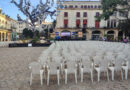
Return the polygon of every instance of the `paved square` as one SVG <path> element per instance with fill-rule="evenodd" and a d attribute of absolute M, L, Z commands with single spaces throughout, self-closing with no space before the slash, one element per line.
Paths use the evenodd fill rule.
<path fill-rule="evenodd" d="M 64 79 L 61 80 L 61 83 L 59 87 L 56 82 L 51 80 L 50 86 L 47 86 L 46 83 L 45 78 L 44 81 L 43 86 L 40 85 L 40 81 L 39 76 L 35 76 L 37 77 L 33 79 L 33 83 L 31 87 L 29 85 L 30 73 L 28 68 L 28 64 L 34 61 L 38 61 L 38 58 L 43 50 L 47 49 L 43 47 L 30 47 L 28 48 L 0 48 L 0 90 L 130 90 L 130 72 L 129 75 L 128 80 L 121 81 L 120 79 L 116 78 L 116 80 L 114 81 L 109 81 L 108 83 L 106 79 L 101 79 L 101 81 L 99 83 L 95 81 L 94 83 L 91 83 L 91 80 L 89 79 L 84 80 L 84 83 L 80 83 L 80 77 L 78 80 L 78 84 L 76 85 L 73 80 L 68 81 L 68 83 L 66 86 L 64 83 Z"/>

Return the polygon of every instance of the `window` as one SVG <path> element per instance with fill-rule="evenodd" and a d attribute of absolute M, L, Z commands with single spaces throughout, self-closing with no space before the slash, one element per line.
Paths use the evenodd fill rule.
<path fill-rule="evenodd" d="M 101 7 L 99 4 L 98 8 L 100 9 Z"/>
<path fill-rule="evenodd" d="M 94 8 L 97 8 L 96 4 Z"/>
<path fill-rule="evenodd" d="M 99 17 L 100 13 L 98 12 L 96 12 L 96 17 Z"/>
<path fill-rule="evenodd" d="M 69 8 L 73 8 L 73 5 L 70 5 Z"/>
<path fill-rule="evenodd" d="M 81 8 L 83 8 L 83 5 L 81 5 Z"/>
<path fill-rule="evenodd" d="M 85 8 L 87 8 L 86 4 L 84 7 Z"/>
<path fill-rule="evenodd" d="M 76 16 L 79 17 L 80 17 L 80 12 L 77 12 Z"/>
<path fill-rule="evenodd" d="M 87 26 L 87 19 L 84 19 L 83 22 L 83 27 L 86 28 Z"/>
<path fill-rule="evenodd" d="M 114 20 L 114 27 L 116 27 L 116 20 Z"/>
<path fill-rule="evenodd" d="M 90 8 L 90 6 L 87 7 Z"/>
<path fill-rule="evenodd" d="M 96 20 L 95 23 L 95 28 L 99 28 L 100 26 L 100 21 Z"/>
<path fill-rule="evenodd" d="M 76 8 L 78 8 L 77 4 L 75 7 Z"/>
<path fill-rule="evenodd" d="M 111 21 L 111 28 L 113 28 L 113 23 L 115 22 Z"/>
<path fill-rule="evenodd" d="M 65 8 L 67 8 L 67 5 L 65 5 Z"/>
<path fill-rule="evenodd" d="M 126 17 L 127 15 L 127 13 L 121 13 L 120 11 L 119 16 Z"/>
<path fill-rule="evenodd" d="M 68 19 L 65 19 L 64 22 L 64 28 L 67 28 L 68 26 Z"/>
<path fill-rule="evenodd" d="M 79 28 L 80 28 L 80 20 L 78 20 L 80 19 L 76 20 L 76 27 Z"/>
<path fill-rule="evenodd" d="M 87 17 L 87 12 L 84 12 L 83 15 L 83 17 Z"/>
<path fill-rule="evenodd" d="M 109 27 L 113 28 L 116 27 L 116 20 L 111 20 L 111 26 Z"/>
<path fill-rule="evenodd" d="M 93 5 L 91 5 L 91 8 L 93 8 Z"/>
<path fill-rule="evenodd" d="M 64 17 L 68 17 L 68 12 L 64 12 Z"/>
<path fill-rule="evenodd" d="M 115 11 L 114 10 L 113 16 L 116 16 L 117 12 Z"/>
<path fill-rule="evenodd" d="M 107 28 L 111 27 L 110 26 L 110 21 L 108 21 L 107 24 Z"/>

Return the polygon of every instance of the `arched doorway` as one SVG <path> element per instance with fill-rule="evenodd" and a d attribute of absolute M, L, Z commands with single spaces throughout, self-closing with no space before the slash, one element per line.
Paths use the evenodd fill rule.
<path fill-rule="evenodd" d="M 68 30 L 64 30 L 63 32 L 62 30 L 60 37 L 61 35 L 61 39 L 67 40 L 71 39 L 71 32 Z"/>
<path fill-rule="evenodd" d="M 109 40 L 113 40 L 114 38 L 114 31 L 110 30 L 112 31 L 108 31 L 107 34 L 107 39 Z"/>
<path fill-rule="evenodd" d="M 99 40 L 100 39 L 100 35 L 102 33 L 99 31 L 93 31 L 92 34 L 92 40 Z"/>
<path fill-rule="evenodd" d="M 1 41 L 4 41 L 4 37 L 5 39 L 4 34 L 3 32 L 2 34 L 2 38 L 3 40 Z"/>
<path fill-rule="evenodd" d="M 118 40 L 121 41 L 123 40 L 123 33 L 124 32 L 120 31 L 118 33 Z"/>

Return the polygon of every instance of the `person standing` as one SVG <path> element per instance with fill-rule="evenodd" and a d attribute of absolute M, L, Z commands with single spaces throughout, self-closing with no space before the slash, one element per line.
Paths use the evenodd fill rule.
<path fill-rule="evenodd" d="M 124 43 L 127 43 L 128 41 L 125 37 L 123 40 Z"/>

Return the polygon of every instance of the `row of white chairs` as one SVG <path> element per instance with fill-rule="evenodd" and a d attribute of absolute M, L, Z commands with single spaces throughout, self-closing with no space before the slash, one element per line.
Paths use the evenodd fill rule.
<path fill-rule="evenodd" d="M 60 80 L 59 82 L 60 76 L 60 72 L 64 72 L 65 80 L 65 84 L 67 84 L 67 78 L 68 74 L 72 74 L 72 72 L 75 76 L 75 81 L 77 84 L 77 70 L 76 66 L 78 66 L 81 68 L 77 68 L 80 70 L 81 82 L 83 82 L 83 77 L 85 72 L 90 73 L 92 82 L 93 82 L 93 72 L 95 69 L 97 73 L 98 83 L 100 80 L 100 76 L 101 72 L 106 72 L 107 78 L 109 81 L 109 70 L 111 71 L 112 79 L 113 81 L 114 79 L 114 75 L 115 71 L 121 71 L 121 77 L 123 80 L 123 71 L 125 71 L 125 78 L 127 81 L 128 69 L 130 69 L 129 65 L 130 59 L 130 55 L 129 53 L 130 49 L 130 45 L 128 44 L 119 43 L 115 42 L 109 42 L 91 41 L 61 41 L 59 42 L 53 43 L 49 48 L 42 52 L 39 58 L 39 61 L 40 65 L 38 65 L 44 67 L 44 68 L 47 67 L 47 85 L 49 85 L 50 75 L 54 74 L 57 75 L 58 85 L 60 84 Z M 64 62 L 68 62 L 67 65 L 67 69 L 64 68 Z M 42 77 L 44 70 L 42 69 L 42 71 L 40 71 L 40 77 Z M 32 82 L 32 78 L 30 78 L 30 86 Z M 57 66 L 60 66 L 60 70 L 59 68 L 57 72 Z M 41 69 L 37 69 L 38 71 L 41 70 Z M 93 65 L 93 69 L 92 67 L 91 65 Z M 42 85 L 42 80 L 41 83 Z M 33 67 L 32 65 L 31 67 Z M 79 63 L 80 62 L 82 63 Z"/>
<path fill-rule="evenodd" d="M 52 75 L 56 75 L 57 77 L 57 84 L 60 85 L 60 79 L 62 74 L 65 78 L 65 84 L 67 84 L 68 78 L 68 74 L 73 74 L 75 78 L 75 82 L 77 85 L 77 74 L 78 70 L 80 70 L 80 74 L 81 82 L 83 82 L 84 76 L 85 73 L 89 73 L 91 76 L 91 80 L 93 83 L 93 78 L 94 74 L 93 76 L 94 69 L 97 73 L 97 78 L 99 83 L 101 75 L 100 77 L 101 72 L 102 72 L 106 73 L 108 82 L 109 80 L 109 76 L 110 76 L 108 71 L 110 70 L 111 72 L 111 76 L 113 81 L 114 79 L 114 70 L 119 71 L 121 71 L 121 77 L 123 81 L 123 70 L 125 73 L 125 78 L 127 81 L 128 70 L 129 62 L 127 61 L 124 66 L 123 63 L 125 62 L 120 62 L 118 61 L 114 63 L 116 64 L 106 61 L 108 60 L 100 60 L 100 65 L 96 58 L 96 61 L 93 62 L 88 60 L 88 61 L 83 60 L 78 62 L 72 61 L 68 61 L 61 63 L 52 62 L 48 64 L 41 65 L 39 62 L 35 62 L 34 64 L 34 62 L 30 64 L 30 68 L 32 71 L 30 81 L 30 86 L 32 83 L 32 74 L 40 74 L 41 81 L 41 85 L 43 85 L 43 81 L 41 80 L 43 80 L 42 76 L 46 73 L 44 73 L 47 69 L 47 85 L 49 85 L 50 77 Z M 113 64 L 115 65 L 110 65 Z M 32 67 L 34 68 L 31 68 Z"/>

